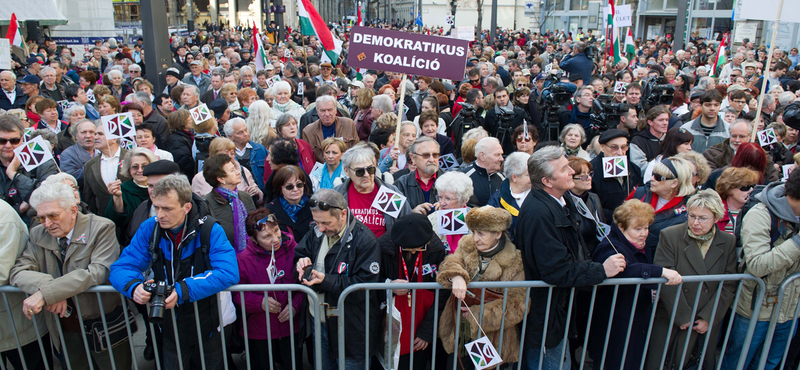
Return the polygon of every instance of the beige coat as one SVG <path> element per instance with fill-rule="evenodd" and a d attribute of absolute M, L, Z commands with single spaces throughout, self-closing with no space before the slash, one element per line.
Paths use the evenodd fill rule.
<path fill-rule="evenodd" d="M 309 143 L 313 150 L 317 162 L 324 163 L 323 148 L 321 148 L 321 144 L 324 139 L 321 120 L 317 120 L 304 128 L 302 132 L 302 139 Z M 354 146 L 359 140 L 354 121 L 348 118 L 340 117 L 335 117 L 335 137 L 341 138 L 345 143 L 348 149 Z"/>
<path fill-rule="evenodd" d="M 77 296 L 77 303 L 80 307 L 83 320 L 97 317 L 101 315 L 96 293 L 84 293 L 87 289 L 99 285 L 108 285 L 109 268 L 119 258 L 120 248 L 115 236 L 115 224 L 109 220 L 95 215 L 85 215 L 78 212 L 76 221 L 63 265 L 64 275 L 59 272 L 58 262 L 60 258 L 59 248 L 57 239 L 49 234 L 42 224 L 31 229 L 29 244 L 10 272 L 10 282 L 30 295 L 40 290 L 47 305 L 52 304 Z M 104 312 L 109 313 L 120 304 L 119 294 L 103 294 L 102 299 Z M 45 314 L 44 317 L 50 332 L 57 332 L 57 327 L 53 315 Z M 50 335 L 55 347 L 60 349 L 60 340 L 58 336 Z M 77 314 L 77 310 L 73 306 L 73 314 Z"/>
<path fill-rule="evenodd" d="M 500 341 L 499 335 L 501 326 L 505 317 L 501 356 L 504 362 L 517 362 L 519 358 L 519 324 L 525 316 L 525 288 L 508 289 L 505 312 L 502 312 L 504 300 L 500 299 L 484 304 L 484 314 L 482 318 L 482 327 L 495 347 L 499 347 Z M 469 284 L 479 267 L 479 258 L 477 248 L 471 234 L 462 237 L 454 254 L 448 255 L 441 265 L 437 281 L 448 289 L 452 287 L 450 280 L 456 276 L 461 276 Z M 525 281 L 525 276 L 520 252 L 504 234 L 505 242 L 505 248 L 493 258 L 480 280 L 484 282 L 489 281 Z M 455 331 L 453 313 L 453 302 L 455 298 L 451 295 L 439 321 L 439 336 L 442 340 L 445 350 L 449 353 L 453 352 Z M 481 337 L 477 323 L 470 317 L 471 341 Z M 480 305 L 470 306 L 473 316 L 478 317 L 480 312 Z"/>
<path fill-rule="evenodd" d="M 795 273 L 800 272 L 800 246 L 791 239 L 786 239 L 782 236 L 775 241 L 774 248 L 770 248 L 770 236 L 771 220 L 769 212 L 763 203 L 758 203 L 744 216 L 741 233 L 743 250 L 743 258 L 746 263 L 745 273 L 751 274 L 762 279 L 766 285 L 766 294 L 758 315 L 758 321 L 769 321 L 777 298 L 778 288 L 785 279 Z M 785 292 L 784 299 L 779 314 L 778 323 L 783 323 L 792 319 L 800 297 L 800 279 L 793 282 Z M 755 281 L 744 280 L 741 297 L 736 308 L 737 313 L 747 318 L 751 317 L 752 313 L 751 304 L 757 285 Z M 791 231 L 792 225 L 787 223 L 787 228 Z"/>
<path fill-rule="evenodd" d="M 28 229 L 15 210 L 6 202 L 0 201 L 0 233 L 3 237 L 0 241 L 0 286 L 8 285 L 9 281 L 9 273 L 18 257 L 22 254 L 28 242 Z M 2 294 L 0 294 L 0 352 L 17 348 L 14 336 L 15 329 L 21 345 L 27 345 L 37 339 L 33 321 L 26 318 L 22 311 L 22 303 L 25 298 L 24 293 L 10 293 L 6 295 L 11 311 L 9 312 L 3 302 Z M 47 329 L 43 320 L 38 320 L 40 335 L 47 334 Z M 10 313 L 12 320 L 8 320 Z"/>

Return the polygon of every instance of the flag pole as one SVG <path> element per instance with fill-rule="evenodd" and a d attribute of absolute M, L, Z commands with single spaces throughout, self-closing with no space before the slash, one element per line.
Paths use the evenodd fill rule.
<path fill-rule="evenodd" d="M 773 54 L 782 11 L 784 0 L 779 0 L 776 19 L 774 22 L 772 35 L 766 63 L 764 70 L 762 71 L 763 79 L 758 101 L 758 105 L 753 126 L 757 128 L 762 112 L 764 95 L 768 92 L 765 91 L 769 72 L 770 74 L 771 61 Z M 751 135 L 750 142 L 755 142 L 755 135 Z"/>
<path fill-rule="evenodd" d="M 305 41 L 305 35 L 302 34 L 302 26 L 301 28 L 301 40 L 303 48 L 303 53 L 305 56 L 304 60 L 306 71 L 306 77 L 311 74 L 308 66 L 308 62 L 307 60 L 309 56 L 306 52 Z"/>
<path fill-rule="evenodd" d="M 407 74 L 403 72 L 403 75 L 400 86 L 400 96 L 398 100 L 398 104 L 397 121 L 395 137 L 395 146 L 399 148 L 399 142 L 401 133 L 402 111 L 403 113 L 404 98 L 406 87 Z M 394 164 L 396 165 L 397 161 L 396 160 Z"/>

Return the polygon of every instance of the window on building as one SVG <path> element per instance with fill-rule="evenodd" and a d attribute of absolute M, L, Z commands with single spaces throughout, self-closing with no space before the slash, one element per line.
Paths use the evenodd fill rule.
<path fill-rule="evenodd" d="M 114 12 L 114 17 L 115 23 L 141 22 L 140 4 L 139 0 L 113 0 Z"/>

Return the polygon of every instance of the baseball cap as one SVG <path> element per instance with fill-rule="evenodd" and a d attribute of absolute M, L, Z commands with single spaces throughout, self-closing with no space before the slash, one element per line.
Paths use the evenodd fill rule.
<path fill-rule="evenodd" d="M 27 75 L 21 79 L 19 83 L 30 84 L 34 84 L 38 85 L 41 81 L 40 78 L 34 75 Z"/>
<path fill-rule="evenodd" d="M 26 64 L 29 65 L 36 63 L 43 64 L 37 57 L 33 56 L 29 56 L 26 60 Z"/>

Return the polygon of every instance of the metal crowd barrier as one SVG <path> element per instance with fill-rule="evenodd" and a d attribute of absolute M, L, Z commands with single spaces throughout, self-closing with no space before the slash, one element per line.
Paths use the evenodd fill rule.
<path fill-rule="evenodd" d="M 319 317 L 320 307 L 317 294 L 311 289 L 305 286 L 297 284 L 274 285 L 266 284 L 254 284 L 250 285 L 235 285 L 230 287 L 225 291 L 234 292 L 264 292 L 277 291 L 288 291 L 288 301 L 292 302 L 293 294 L 304 293 L 312 300 L 311 306 L 315 313 L 314 317 Z M 13 335 L 19 356 L 24 370 L 28 370 L 17 329 L 14 324 L 9 301 L 9 294 L 24 294 L 20 289 L 9 286 L 0 286 L 0 292 L 7 315 L 1 320 L 9 320 L 14 331 Z M 321 370 L 320 324 L 316 319 L 313 324 L 314 348 L 308 350 L 314 350 L 315 370 Z M 57 333 L 49 333 L 59 337 L 62 345 L 59 351 L 64 357 L 62 361 L 68 370 L 73 369 L 64 340 L 64 332 L 61 327 L 60 320 L 56 319 Z M 34 326 L 41 355 L 45 358 L 45 346 L 51 345 L 42 341 L 43 334 L 38 329 L 38 321 L 44 319 L 44 315 L 51 315 L 43 309 L 40 313 L 33 316 Z M 97 295 L 99 305 L 102 312 L 102 294 L 116 294 L 122 298 L 122 303 L 128 300 L 109 285 L 90 288 L 86 293 L 93 293 Z M 126 327 L 128 335 L 133 368 L 140 369 L 134 347 L 133 336 L 130 321 L 126 321 Z M 229 368 L 227 360 L 228 354 L 226 335 L 224 330 L 220 330 L 222 347 L 223 365 L 225 370 Z M 247 315 L 241 315 L 242 325 L 242 332 L 244 339 L 245 353 L 249 353 Z M 95 370 L 86 336 L 81 333 L 85 352 L 91 370 Z M 114 361 L 114 351 L 118 349 L 112 348 L 110 338 L 105 337 L 111 362 L 112 370 L 118 370 Z M 85 327 L 81 313 L 80 304 L 75 300 L 75 310 L 72 314 L 77 316 L 81 328 Z M 198 335 L 200 353 L 204 353 L 203 348 L 203 336 L 199 334 L 201 330 L 199 320 L 194 320 Z M 304 338 L 295 338 L 294 320 L 289 320 L 291 340 L 303 342 Z M 175 329 L 175 344 L 178 358 L 181 358 L 180 337 Z M 216 295 L 220 327 L 223 322 L 222 306 L 218 295 Z M 151 338 L 156 359 L 159 359 L 159 348 L 154 334 Z M 294 346 L 291 353 L 292 357 L 293 368 L 297 369 L 302 368 L 304 364 L 295 364 Z M 266 325 L 267 332 L 271 333 L 269 313 L 265 312 L 267 316 Z M 104 331 L 108 330 L 106 316 L 101 314 Z M 267 340 L 268 350 L 271 358 L 273 353 L 272 342 Z M 245 355 L 247 370 L 252 368 L 250 357 Z M 175 310 L 166 310 L 166 314 L 172 315 L 172 322 L 175 322 Z M 200 364 L 202 369 L 206 368 L 204 356 L 199 356 Z M 0 370 L 7 370 L 5 360 L 0 360 Z M 184 364 L 178 360 L 180 370 L 189 368 L 189 364 Z M 193 303 L 195 317 L 199 316 L 197 302 Z M 245 300 L 243 293 L 240 298 L 239 306 L 244 307 Z M 155 360 L 155 369 L 162 370 L 160 361 Z M 46 360 L 43 364 L 47 370 L 57 366 L 50 366 Z M 154 332 L 153 324 L 150 322 L 150 329 Z"/>
<path fill-rule="evenodd" d="M 759 369 L 764 369 L 768 358 L 769 351 L 773 342 L 773 338 L 778 322 L 780 310 L 786 295 L 786 290 L 795 284 L 800 283 L 795 280 L 800 279 L 800 272 L 790 276 L 783 281 L 779 287 L 776 305 L 774 305 L 765 340 L 763 347 L 760 353 L 760 358 L 758 362 Z M 790 345 L 797 330 L 798 315 L 800 315 L 800 302 L 798 302 L 794 312 L 790 332 L 779 368 L 784 369 L 794 368 L 794 364 L 786 364 L 790 349 Z M 758 360 L 755 357 L 753 361 Z"/>
<path fill-rule="evenodd" d="M 416 303 L 418 290 L 423 289 L 435 291 L 433 307 L 438 307 L 441 299 L 438 293 L 444 288 L 436 283 L 368 283 L 350 286 L 340 294 L 337 307 L 324 309 L 315 292 L 310 288 L 300 285 L 235 285 L 226 290 L 233 292 L 249 292 L 288 291 L 290 302 L 292 294 L 304 293 L 311 299 L 313 308 L 314 364 L 316 369 L 321 370 L 322 360 L 320 315 L 324 314 L 337 317 L 339 346 L 337 347 L 339 367 L 343 369 L 345 361 L 345 322 L 347 315 L 344 309 L 344 302 L 351 294 L 364 294 L 368 298 L 370 294 L 377 294 L 381 291 L 389 291 L 393 289 L 409 289 L 413 307 Z M 581 352 L 579 356 L 579 368 L 583 369 L 587 359 L 587 349 L 593 320 L 608 320 L 609 324 L 605 334 L 605 346 L 607 346 L 613 324 L 613 314 L 619 289 L 624 286 L 635 286 L 659 284 L 655 294 L 656 301 L 661 295 L 661 288 L 666 279 L 657 278 L 653 279 L 609 279 L 595 287 L 571 288 L 569 296 L 569 309 L 567 313 L 567 328 L 572 320 L 572 308 L 578 289 L 591 290 L 587 323 Z M 683 287 L 712 282 L 733 282 L 737 284 L 734 298 L 731 305 L 734 309 L 740 297 L 743 282 L 747 280 L 755 282 L 758 286 L 758 293 L 753 299 L 755 309 L 748 327 L 744 348 L 748 348 L 757 322 L 758 312 L 765 295 L 764 283 L 761 279 L 745 274 L 733 275 L 684 276 L 682 284 L 676 291 L 676 303 L 679 294 L 683 292 Z M 507 282 L 477 282 L 470 284 L 470 288 L 481 288 L 480 298 L 484 298 L 487 289 L 503 290 L 503 312 L 507 309 L 508 289 L 521 288 L 526 289 L 524 309 L 526 313 L 531 308 L 531 289 L 548 289 L 548 300 L 552 297 L 555 287 L 540 281 L 511 281 Z M 599 287 L 613 287 L 613 297 L 609 317 L 593 317 Z M 519 325 L 521 332 L 519 344 L 520 352 L 516 364 L 510 365 L 517 369 L 522 369 L 522 358 L 526 339 L 524 334 L 527 323 L 527 314 Z M 651 338 L 657 305 L 653 305 L 649 318 L 644 354 L 639 368 L 643 370 L 649 342 Z M 9 294 L 23 294 L 19 289 L 4 285 L 0 290 L 4 306 L 7 311 L 10 311 Z M 102 294 L 120 294 L 110 286 L 97 286 L 87 292 L 96 294 L 102 306 Z M 706 355 L 716 356 L 716 347 L 709 347 L 712 339 L 706 336 L 700 361 L 701 365 Z M 721 353 L 724 354 L 729 341 L 733 319 L 732 314 L 722 341 Z M 505 314 L 499 329 L 499 342 L 496 347 L 500 354 L 504 345 L 517 345 L 502 342 L 505 328 Z M 72 369 L 67 352 L 63 346 L 63 332 L 59 323 L 57 332 L 49 335 L 58 335 L 62 340 L 62 347 L 60 351 L 64 353 L 67 369 Z M 245 314 L 242 318 L 245 352 L 249 353 L 247 318 Z M 699 288 L 695 297 L 686 297 L 687 301 L 694 302 L 692 313 L 693 321 L 697 313 L 697 305 L 703 288 Z M 435 343 L 431 343 L 431 370 L 436 370 L 437 347 Z M 22 346 L 15 328 L 14 339 L 25 370 L 28 368 L 22 355 Z M 370 307 L 370 300 L 366 298 L 364 310 L 367 314 L 365 331 L 369 334 L 369 311 L 379 307 Z M 42 339 L 43 333 L 36 331 L 39 349 L 44 357 L 46 343 Z M 713 299 L 715 312 L 720 300 L 723 284 L 719 284 Z M 89 363 L 89 368 L 94 369 L 85 336 L 82 335 L 84 347 Z M 630 330 L 633 323 L 633 316 L 626 325 L 627 331 L 625 342 L 626 349 L 630 341 Z M 221 331 L 222 355 L 227 358 L 225 330 Z M 129 342 L 134 368 L 139 368 L 135 354 L 133 340 Z M 781 287 L 780 294 L 781 299 L 786 287 L 800 274 L 788 278 Z M 439 315 L 434 315 L 434 338 L 438 338 Z M 376 345 L 365 340 L 365 353 L 373 353 Z M 669 326 L 673 327 L 677 303 L 671 309 Z M 593 359 L 602 369 L 606 359 L 605 348 L 601 359 Z M 688 339 L 681 353 L 681 364 L 688 354 Z M 547 319 L 551 313 L 549 302 L 545 315 L 545 325 L 543 333 L 547 333 Z M 661 361 L 662 367 L 667 354 L 667 346 L 670 341 L 667 337 Z M 636 309 L 640 289 L 636 289 L 632 310 Z M 737 369 L 744 369 L 745 356 L 740 356 Z M 480 303 L 479 317 L 482 322 L 484 311 L 484 303 Z M 180 339 L 176 333 L 175 338 L 179 358 L 180 356 Z M 82 328 L 83 324 L 80 314 L 81 307 L 75 307 Z M 713 328 L 714 319 L 713 314 L 709 321 L 709 333 Z M 222 323 L 222 307 L 218 305 L 219 322 Z M 269 313 L 265 313 L 267 317 L 267 331 L 271 332 L 270 328 Z M 409 356 L 410 368 L 414 365 L 413 352 Z M 42 320 L 45 314 L 34 315 L 34 320 Z M 252 368 L 249 356 L 245 356 L 248 369 Z M 112 358 L 112 368 L 116 369 L 113 363 L 114 347 L 109 351 Z M 200 355 L 201 368 L 205 368 L 205 359 Z M 133 338 L 129 322 L 127 328 L 129 338 Z M 294 338 L 293 326 L 290 330 L 293 340 L 302 340 L 305 338 Z M 368 356 L 364 369 L 370 369 L 370 360 Z M 6 370 L 6 364 L 0 361 L 0 370 Z M 202 354 L 203 340 L 200 335 L 199 346 Z M 459 337 L 459 325 L 456 325 L 455 338 Z M 716 369 L 721 369 L 721 357 L 717 362 Z M 155 361 L 155 368 L 161 369 L 160 361 Z M 240 295 L 240 305 L 244 306 L 244 296 Z M 11 313 L 7 312 L 7 319 L 13 323 Z M 691 334 L 691 328 L 685 332 L 687 340 Z M 268 349 L 271 356 L 273 349 L 268 340 Z M 153 345 L 158 359 L 159 346 Z M 200 332 L 200 321 L 196 320 L 196 328 Z M 224 369 L 228 369 L 228 362 L 223 359 Z M 103 327 L 107 328 L 106 320 L 103 316 Z M 454 351 L 458 351 L 458 343 L 456 339 Z M 453 370 L 457 368 L 457 362 L 453 360 Z M 174 310 L 168 310 L 173 317 L 174 323 Z M 412 327 L 411 340 L 415 338 Z M 110 339 L 106 338 L 107 343 L 110 347 Z M 574 353 L 577 348 L 569 348 Z M 565 354 L 563 350 L 560 357 L 563 358 Z M 563 338 L 567 339 L 566 329 Z M 197 314 L 197 305 L 193 306 Z M 800 313 L 799 306 L 795 314 Z M 44 364 L 48 370 L 52 367 Z M 186 368 L 180 363 L 180 369 Z M 290 328 L 294 324 L 290 320 Z M 539 354 L 545 353 L 543 348 Z M 621 356 L 625 359 L 625 351 Z M 301 364 L 294 368 L 302 368 Z M 774 330 L 774 323 L 770 328 Z M 725 323 L 720 322 L 720 327 Z M 412 322 L 414 314 L 412 310 Z M 152 338 L 154 344 L 156 338 Z M 381 312 L 381 316 L 386 314 Z"/>

